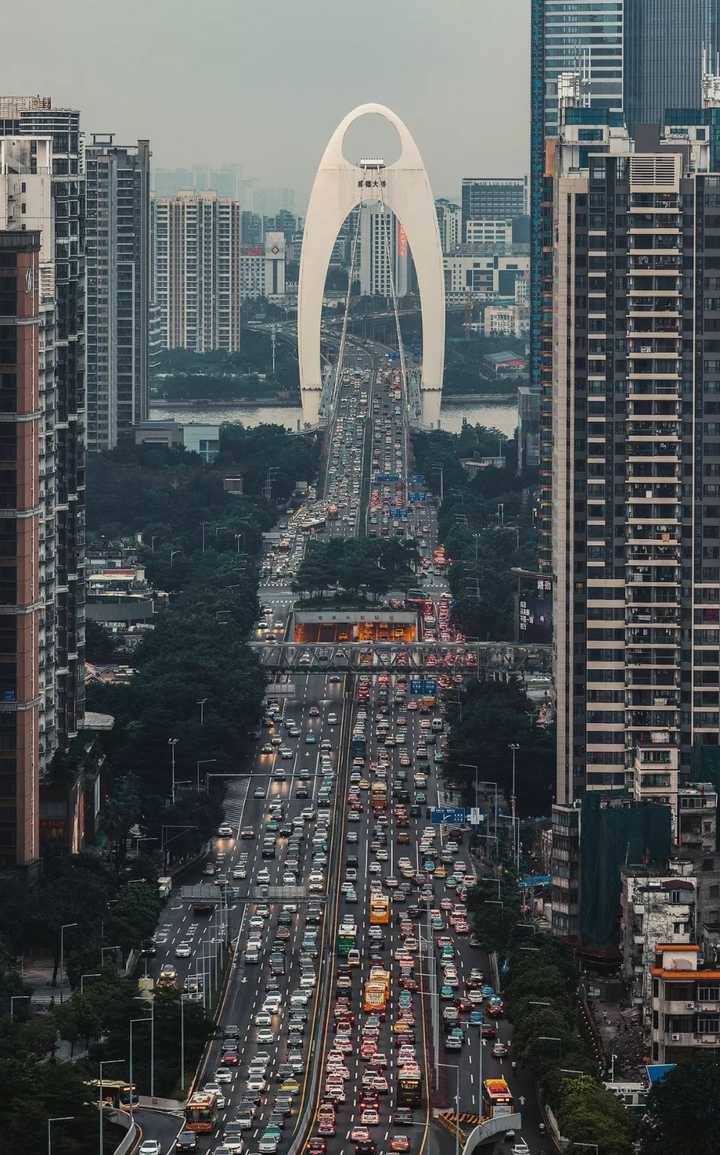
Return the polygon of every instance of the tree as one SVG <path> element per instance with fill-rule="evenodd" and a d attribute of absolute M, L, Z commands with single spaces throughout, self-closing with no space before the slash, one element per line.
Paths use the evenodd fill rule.
<path fill-rule="evenodd" d="M 718 1136 L 720 1132 L 720 1060 L 708 1057 L 679 1064 L 651 1089 L 647 1104 L 648 1120 L 641 1137 L 643 1155 L 715 1155 L 718 1149 Z"/>

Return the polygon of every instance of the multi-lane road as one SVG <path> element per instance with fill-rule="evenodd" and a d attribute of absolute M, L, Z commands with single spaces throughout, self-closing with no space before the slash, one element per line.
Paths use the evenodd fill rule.
<path fill-rule="evenodd" d="M 204 1150 L 282 1155 L 306 1137 L 315 1155 L 451 1152 L 457 1139 L 434 1114 L 459 1102 L 460 1113 L 481 1114 L 481 1079 L 499 1075 L 516 1080 L 500 1044 L 510 1042 L 503 1015 L 491 1016 L 489 961 L 473 943 L 464 898 L 476 872 L 464 832 L 431 824 L 430 813 L 438 801 L 447 733 L 441 680 L 423 705 L 408 673 L 372 673 L 294 675 L 285 691 L 269 702 L 252 763 L 226 785 L 225 814 L 230 831 L 216 837 L 205 871 L 196 878 L 228 898 L 206 915 L 177 894 L 170 899 L 156 937 L 157 954 L 147 959 L 150 975 L 174 967 L 177 983 L 197 999 L 214 999 L 227 941 L 230 972 L 220 994 L 217 1032 L 196 1076 L 195 1089 L 209 1088 L 215 1103 L 212 1131 L 198 1140 Z M 398 374 L 373 362 L 359 379 L 357 364 L 343 376 L 327 450 L 323 500 L 339 508 L 325 532 L 411 536 L 421 543 L 428 600 L 421 615 L 426 636 L 453 640 L 441 572 L 433 576 L 436 529 L 430 504 L 406 500 L 410 451 Z M 291 594 L 269 586 L 259 592 L 266 609 L 263 631 L 282 636 Z M 541 1136 L 530 1127 L 531 1155 L 540 1150 Z"/>

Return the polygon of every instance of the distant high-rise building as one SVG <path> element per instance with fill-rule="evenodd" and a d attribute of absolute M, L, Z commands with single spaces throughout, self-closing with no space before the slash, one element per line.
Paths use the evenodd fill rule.
<path fill-rule="evenodd" d="M 160 312 L 164 347 L 204 352 L 219 349 L 235 352 L 240 348 L 240 302 L 241 208 L 238 201 L 206 193 L 180 193 L 174 197 L 153 197 L 151 202 L 152 242 L 152 299 Z"/>
<path fill-rule="evenodd" d="M 0 363 L 0 405 L 3 453 L 0 585 L 3 642 L 0 675 L 0 865 L 30 866 L 39 858 L 39 784 L 55 752 L 75 735 L 83 707 L 83 637 L 82 554 L 83 547 L 82 342 L 81 184 L 79 176 L 79 113 L 53 108 L 48 98 L 0 98 Z"/>
<path fill-rule="evenodd" d="M 640 151 L 630 139 L 617 112 L 570 108 L 555 153 L 552 198 L 553 263 L 552 562 L 555 635 L 555 687 L 558 719 L 553 922 L 558 934 L 575 935 L 578 915 L 577 802 L 586 791 L 627 791 L 637 800 L 667 804 L 676 825 L 679 787 L 690 777 L 695 747 L 718 744 L 720 659 L 720 503 L 720 361 L 712 353 L 720 321 L 720 277 L 714 274 L 720 240 L 720 174 L 710 171 L 712 152 L 702 114 L 659 135 L 653 149 Z"/>
<path fill-rule="evenodd" d="M 625 114 L 632 134 L 642 123 L 662 123 L 667 108 L 700 108 L 703 48 L 712 64 L 719 47 L 720 0 L 573 0 L 531 0 L 531 283 L 530 377 L 532 386 L 541 389 L 541 441 L 539 529 L 540 568 L 549 569 L 551 524 L 552 386 L 552 178 L 554 145 L 560 130 L 564 108 L 579 106 Z M 592 146 L 597 128 L 585 127 L 585 154 Z"/>
<path fill-rule="evenodd" d="M 283 232 L 269 231 L 265 235 L 264 244 L 259 246 L 242 246 L 240 261 L 240 291 L 242 300 L 260 297 L 272 298 L 285 296 L 286 241 Z"/>
<path fill-rule="evenodd" d="M 460 206 L 444 198 L 437 198 L 435 202 L 442 250 L 445 254 L 453 251 L 462 241 L 462 211 Z"/>
<path fill-rule="evenodd" d="M 264 223 L 263 218 L 259 213 L 244 209 L 241 212 L 241 240 L 243 245 L 261 246 L 263 242 L 264 230 Z"/>
<path fill-rule="evenodd" d="M 363 204 L 360 210 L 359 261 L 360 291 L 362 295 L 379 295 L 389 297 L 393 295 L 393 287 L 397 298 L 406 295 L 408 288 L 408 245 L 404 230 L 393 213 L 378 204 Z"/>
<path fill-rule="evenodd" d="M 222 197 L 239 198 L 243 184 L 241 165 L 228 164 L 218 168 L 196 165 L 191 168 L 168 169 L 154 168 L 152 172 L 152 192 L 158 196 L 174 196 L 180 191 L 215 192 Z"/>
<path fill-rule="evenodd" d="M 714 67 L 716 54 L 720 49 L 720 0 L 624 0 L 624 110 L 629 131 L 633 136 L 641 125 L 663 123 L 666 109 L 696 109 L 701 102 L 703 55 Z"/>
<path fill-rule="evenodd" d="M 112 135 L 94 134 L 85 147 L 86 247 L 87 285 L 87 447 L 90 452 L 110 449 L 140 421 L 148 419 L 148 391 L 150 252 L 150 144 L 144 139 L 129 147 L 114 145 Z"/>
<path fill-rule="evenodd" d="M 462 243 L 468 242 L 468 222 L 485 219 L 503 220 L 527 214 L 527 178 L 463 178 L 461 191 L 462 207 Z"/>

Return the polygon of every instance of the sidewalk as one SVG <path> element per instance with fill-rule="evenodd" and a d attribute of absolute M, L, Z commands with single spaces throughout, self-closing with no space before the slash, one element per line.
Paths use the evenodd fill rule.
<path fill-rule="evenodd" d="M 645 1073 L 646 1049 L 644 1044 L 639 1009 L 629 1006 L 622 1002 L 613 1002 L 594 997 L 586 999 L 584 1005 L 591 1016 L 593 1032 L 600 1041 L 608 1075 L 614 1054 L 614 1078 L 632 1081 L 643 1080 Z"/>

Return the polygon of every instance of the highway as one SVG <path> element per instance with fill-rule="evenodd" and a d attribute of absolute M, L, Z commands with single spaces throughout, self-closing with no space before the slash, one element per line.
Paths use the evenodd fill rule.
<path fill-rule="evenodd" d="M 219 981 L 225 940 L 233 944 L 231 968 L 218 1016 L 218 1029 L 196 1078 L 195 1089 L 209 1088 L 217 1097 L 212 1132 L 199 1137 L 201 1150 L 283 1155 L 306 1130 L 312 1155 L 451 1154 L 457 1144 L 453 1124 L 434 1115 L 459 1101 L 459 1113 L 481 1114 L 481 1079 L 501 1075 L 516 1079 L 499 1044 L 509 1042 L 510 1028 L 501 1016 L 491 1017 L 489 962 L 473 943 L 464 900 L 475 873 L 463 829 L 433 824 L 447 739 L 443 694 L 461 676 L 438 670 L 424 689 L 408 670 L 382 673 L 378 669 L 351 673 L 294 673 L 287 692 L 270 698 L 252 764 L 228 782 L 224 811 L 233 833 L 215 839 L 210 861 L 196 878 L 228 896 L 227 910 L 202 915 L 175 891 L 166 909 L 147 968 L 156 979 L 164 966 L 176 968 L 175 981 L 193 997 L 209 1001 Z M 374 365 L 344 372 L 326 454 L 325 503 L 337 505 L 339 517 L 327 519 L 324 534 L 356 535 L 362 522 L 377 537 L 412 536 L 420 544 L 427 594 L 420 615 L 420 638 L 435 642 L 463 641 L 452 625 L 436 543 L 434 506 L 407 500 L 410 445 L 397 371 Z M 283 638 L 292 594 L 276 584 L 290 569 L 277 550 L 269 556 L 260 597 L 265 609 L 257 635 Z M 528 1104 L 530 1155 L 542 1150 Z M 293 530 L 289 548 L 294 557 L 301 535 Z"/>

